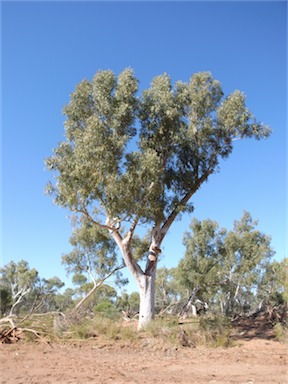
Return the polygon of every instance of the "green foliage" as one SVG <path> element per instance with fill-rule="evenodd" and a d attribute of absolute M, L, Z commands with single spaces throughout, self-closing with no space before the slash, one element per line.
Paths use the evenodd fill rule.
<path fill-rule="evenodd" d="M 222 311 L 227 315 L 243 311 L 244 307 L 252 304 L 256 297 L 258 287 L 262 284 L 260 280 L 264 270 L 274 253 L 270 244 L 271 238 L 256 229 L 258 223 L 252 220 L 251 215 L 245 211 L 240 221 L 235 221 L 234 229 L 228 232 L 224 229 L 219 229 L 218 224 L 210 220 L 199 221 L 194 219 L 191 224 L 191 232 L 185 234 L 184 241 L 186 248 L 185 256 L 180 262 L 175 274 L 180 284 L 190 292 L 196 289 L 198 298 L 211 304 L 219 303 Z"/>
<path fill-rule="evenodd" d="M 168 269 L 165 267 L 158 269 L 157 279 L 156 280 L 155 295 L 156 307 L 157 311 L 161 313 L 166 310 L 171 306 L 177 303 L 184 292 L 179 280 L 176 274 L 176 269 L 172 268 L 173 269 Z"/>
<path fill-rule="evenodd" d="M 132 250 L 134 259 L 138 261 L 140 261 L 144 259 L 144 258 L 148 256 L 148 252 L 151 239 L 151 234 L 149 230 L 148 233 L 141 238 L 137 235 L 134 236 L 132 240 L 131 245 Z"/>
<path fill-rule="evenodd" d="M 82 299 L 79 306 L 82 306 L 85 301 L 87 307 L 91 309 L 101 294 L 101 289 L 106 279 L 113 274 L 115 285 L 122 286 L 127 283 L 127 279 L 123 278 L 122 274 L 120 270 L 125 266 L 122 260 L 118 261 L 116 250 L 116 245 L 107 231 L 95 225 L 85 217 L 82 217 L 73 232 L 70 242 L 73 247 L 71 252 L 62 256 L 62 262 L 65 266 L 68 274 L 72 274 L 72 282 L 79 287 L 75 291 Z"/>
<path fill-rule="evenodd" d="M 137 313 L 139 312 L 140 298 L 139 293 L 137 292 L 132 292 L 129 297 L 128 302 L 128 304 L 132 312 Z"/>
<path fill-rule="evenodd" d="M 48 185 L 48 190 L 54 197 L 57 204 L 68 207 L 72 210 L 88 214 L 98 221 L 100 213 L 123 220 L 135 216 L 143 222 L 162 222 L 173 210 L 184 211 L 189 209 L 189 205 L 180 203 L 186 194 L 192 192 L 216 170 L 220 158 L 227 157 L 231 152 L 233 139 L 253 136 L 257 138 L 267 137 L 271 131 L 265 126 L 256 122 L 252 114 L 245 105 L 245 96 L 237 91 L 224 99 L 220 83 L 209 72 L 198 73 L 192 76 L 189 83 L 178 82 L 173 86 L 167 73 L 154 78 L 150 87 L 137 97 L 138 82 L 131 69 L 125 69 L 118 77 L 110 71 L 99 71 L 91 81 L 85 80 L 76 87 L 68 105 L 64 108 L 66 141 L 62 142 L 46 162 L 48 169 L 56 171 L 57 183 Z M 139 137 L 138 143 L 132 138 Z"/>
<path fill-rule="evenodd" d="M 120 315 L 119 311 L 116 307 L 112 302 L 107 300 L 103 300 L 93 308 L 94 313 L 97 314 L 98 314 L 105 318 L 114 319 L 119 319 Z"/>
<path fill-rule="evenodd" d="M 12 295 L 10 289 L 6 286 L 0 286 L 0 313 L 3 315 L 8 312 L 12 305 Z"/>
<path fill-rule="evenodd" d="M 234 223 L 234 229 L 228 233 L 225 239 L 226 259 L 222 265 L 223 271 L 223 276 L 226 282 L 223 286 L 223 293 L 226 295 L 225 310 L 227 314 L 234 311 L 236 306 L 243 308 L 245 301 L 249 301 L 251 294 L 259 284 L 259 279 L 263 273 L 265 267 L 275 253 L 271 247 L 271 238 L 257 229 L 258 221 L 253 221 L 249 213 L 244 211 L 242 218 Z"/>
<path fill-rule="evenodd" d="M 14 292 L 16 292 L 18 288 L 19 290 L 24 289 L 24 290 L 28 289 L 34 285 L 37 281 L 38 277 L 38 273 L 35 268 L 31 269 L 30 268 L 27 261 L 22 260 L 17 263 L 12 261 L 0 269 L 1 277 L 1 282 L 4 284 L 10 285 Z"/>
<path fill-rule="evenodd" d="M 10 313 L 11 315 L 17 308 L 19 312 L 19 304 L 23 304 L 24 297 L 27 296 L 36 285 L 39 280 L 38 275 L 38 271 L 35 269 L 30 269 L 27 261 L 22 260 L 17 263 L 12 261 L 0 269 L 2 291 L 5 287 L 7 291 L 8 290 L 11 302 Z"/>
<path fill-rule="evenodd" d="M 282 324 L 278 323 L 276 323 L 273 328 L 274 333 L 275 335 L 276 340 L 280 341 L 281 342 L 288 342 L 288 329 L 283 326 Z"/>
<path fill-rule="evenodd" d="M 114 288 L 107 284 L 103 283 L 103 284 L 99 285 L 87 299 L 83 305 L 83 310 L 88 313 L 94 311 L 96 306 L 102 302 L 113 303 L 115 302 L 117 297 L 117 293 Z M 84 295 L 84 298 L 90 292 L 93 285 L 92 283 L 81 285 L 75 289 L 76 299 L 73 306 L 77 305 Z"/>
<path fill-rule="evenodd" d="M 225 256 L 224 243 L 224 239 L 226 232 L 224 229 L 220 229 L 217 223 L 209 219 L 201 222 L 199 220 L 193 219 L 190 226 L 191 232 L 185 232 L 183 243 L 186 248 L 185 256 L 179 263 L 176 273 L 180 284 L 191 292 L 196 289 L 198 298 L 203 301 L 208 301 L 217 291 L 219 289 L 220 279 L 221 262 Z"/>
<path fill-rule="evenodd" d="M 120 74 L 117 79 L 111 71 L 99 71 L 91 82 L 85 80 L 79 85 L 71 96 L 71 102 L 63 109 L 66 116 L 65 127 L 67 142 L 61 143 L 56 151 L 54 156 L 47 161 L 47 166 L 51 169 L 59 169 L 59 189 L 57 193 L 56 201 L 61 205 L 69 205 L 73 207 L 81 206 L 89 201 L 98 200 L 105 206 L 108 211 L 114 212 L 118 210 L 117 206 L 120 201 L 117 197 L 115 186 L 119 174 L 124 151 L 127 141 L 136 134 L 133 124 L 137 104 L 135 96 L 137 89 L 137 82 L 131 70 L 127 69 Z"/>
<path fill-rule="evenodd" d="M 63 312 L 67 310 L 72 309 L 75 304 L 73 297 L 74 297 L 75 293 L 75 292 L 72 288 L 68 288 L 62 293 L 58 292 L 54 297 L 55 309 L 56 309 L 61 312 Z"/>
<path fill-rule="evenodd" d="M 57 303 L 57 297 L 61 289 L 65 285 L 58 277 L 54 276 L 54 277 L 48 279 L 42 278 L 44 279 L 39 279 L 39 282 L 28 296 L 31 295 L 30 302 L 34 297 L 34 309 L 32 306 L 29 310 L 35 310 L 43 312 L 62 310 L 65 309 L 59 307 Z"/>
<path fill-rule="evenodd" d="M 220 331 L 227 329 L 231 329 L 232 328 L 231 324 L 231 320 L 227 317 L 223 315 L 219 315 L 215 316 L 216 315 L 212 316 L 206 317 L 201 317 L 199 322 L 200 328 L 201 329 L 205 331 L 213 330 L 216 329 Z"/>
<path fill-rule="evenodd" d="M 27 261 L 22 260 L 17 263 L 12 261 L 0 269 L 0 282 L 1 304 L 1 314 L 15 314 L 39 311 L 45 312 L 49 311 L 60 310 L 56 298 L 64 284 L 57 276 L 47 279 L 39 277 L 38 271 L 34 268 L 31 269 Z"/>
<path fill-rule="evenodd" d="M 136 330 L 134 328 L 128 327 L 123 326 L 123 324 L 117 320 L 104 317 L 95 316 L 95 318 L 83 321 L 80 323 L 73 324 L 70 328 L 70 334 L 74 338 L 87 339 L 91 337 L 100 336 L 104 337 L 108 340 L 119 341 L 132 341 L 137 339 L 138 337 Z"/>
<path fill-rule="evenodd" d="M 116 304 L 117 308 L 119 311 L 123 311 L 127 316 L 133 316 L 139 313 L 140 297 L 138 292 L 133 292 L 129 295 L 128 293 L 124 292 L 123 292 L 121 296 L 118 296 Z"/>
<path fill-rule="evenodd" d="M 288 302 L 288 258 L 285 258 L 281 261 L 273 261 L 265 266 L 265 269 L 260 281 L 259 297 L 273 305 L 283 304 Z"/>
<path fill-rule="evenodd" d="M 174 317 L 170 317 L 158 318 L 147 326 L 142 332 L 144 332 L 146 337 L 152 337 L 155 339 L 155 343 L 159 343 L 160 340 L 166 344 L 178 347 L 180 346 L 185 347 L 193 347 L 203 345 L 213 347 L 229 347 L 234 345 L 230 336 L 232 330 L 230 321 L 225 316 L 215 316 L 208 318 L 204 317 L 199 320 L 193 319 L 189 323 L 179 324 L 178 322 L 178 318 Z"/>
<path fill-rule="evenodd" d="M 232 329 L 231 321 L 226 316 L 220 315 L 215 315 L 211 317 L 204 317 L 200 318 L 200 329 L 205 338 L 205 342 L 209 345 L 215 347 L 228 347 L 233 345 L 233 342 L 230 337 Z"/>
<path fill-rule="evenodd" d="M 153 336 L 154 337 L 156 337 L 160 335 L 165 335 L 167 329 L 178 327 L 178 320 L 177 318 L 169 317 L 164 317 L 162 318 L 158 318 L 154 321 L 148 324 L 142 331 L 142 332 L 146 332 Z"/>
<path fill-rule="evenodd" d="M 99 228 L 94 225 L 84 217 L 83 217 L 80 222 L 79 226 L 75 228 L 71 237 L 70 242 L 74 249 L 69 253 L 62 256 L 62 262 L 65 266 L 68 273 L 70 274 L 74 274 L 75 278 L 74 277 L 75 282 L 79 279 L 79 283 L 84 284 L 85 274 L 89 276 L 89 272 L 95 275 L 95 278 L 102 278 L 110 272 L 115 266 L 117 262 L 117 255 L 115 249 L 116 245 L 105 230 Z"/>

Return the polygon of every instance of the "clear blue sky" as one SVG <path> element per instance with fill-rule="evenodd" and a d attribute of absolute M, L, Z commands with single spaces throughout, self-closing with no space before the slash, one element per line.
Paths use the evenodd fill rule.
<path fill-rule="evenodd" d="M 258 219 L 260 229 L 271 236 L 277 259 L 287 257 L 285 212 L 286 198 L 286 160 L 285 156 L 287 121 L 286 111 L 287 93 L 286 67 L 287 3 L 278 1 L 262 2 L 80 2 L 18 2 L 2 1 L 2 224 L 2 265 L 10 261 L 24 259 L 39 271 L 41 277 L 51 277 L 56 275 L 65 280 L 65 272 L 61 262 L 61 255 L 70 250 L 69 240 L 71 229 L 68 212 L 53 205 L 50 198 L 44 195 L 44 188 L 51 175 L 44 168 L 44 161 L 64 137 L 62 108 L 69 100 L 69 95 L 83 78 L 91 79 L 97 70 L 109 68 L 118 73 L 128 66 L 133 68 L 142 88 L 147 88 L 153 77 L 164 72 L 170 73 L 173 82 L 179 80 L 187 81 L 194 72 L 209 70 L 222 84 L 226 94 L 238 88 L 247 95 L 247 104 L 258 119 L 273 128 L 273 135 L 266 141 L 238 141 L 231 157 L 222 164 L 220 173 L 215 175 L 194 195 L 195 210 L 193 215 L 175 223 L 163 245 L 165 257 L 159 266 L 174 267 L 183 255 L 182 237 L 193 217 L 215 219 L 221 226 L 231 229 L 234 220 L 239 219 L 244 209 Z"/>

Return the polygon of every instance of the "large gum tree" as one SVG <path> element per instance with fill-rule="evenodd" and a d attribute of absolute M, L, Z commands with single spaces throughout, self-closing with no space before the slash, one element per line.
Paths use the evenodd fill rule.
<path fill-rule="evenodd" d="M 47 188 L 56 203 L 86 217 L 101 230 L 107 230 L 119 248 L 125 264 L 138 284 L 140 296 L 139 330 L 151 321 L 154 315 L 154 298 L 157 261 L 165 235 L 178 215 L 193 209 L 190 199 L 210 175 L 218 171 L 220 159 L 227 158 L 232 151 L 234 140 L 253 137 L 260 140 L 270 134 L 269 128 L 257 122 L 245 103 L 245 95 L 238 90 L 224 98 L 220 82 L 207 72 L 194 74 L 188 83 L 179 82 L 172 84 L 169 76 L 165 73 L 153 79 L 149 88 L 138 94 L 138 82 L 131 69 L 126 69 L 117 76 L 110 70 L 98 71 L 91 81 L 83 80 L 71 95 L 68 105 L 64 107 L 66 140 L 60 143 L 46 163 L 47 168 L 55 173 Z M 142 268 L 133 252 L 133 242 L 138 226 L 144 224 L 150 229 L 151 237 L 146 253 L 146 266 Z"/>

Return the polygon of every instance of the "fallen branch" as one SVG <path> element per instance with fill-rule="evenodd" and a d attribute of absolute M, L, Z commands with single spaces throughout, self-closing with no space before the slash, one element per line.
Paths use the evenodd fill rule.
<path fill-rule="evenodd" d="M 16 327 L 14 322 L 12 316 L 15 317 L 15 315 L 13 315 L 11 316 L 5 317 L 1 319 L 0 320 L 0 324 L 4 323 L 8 323 L 9 322 L 12 328 L 15 328 Z"/>
<path fill-rule="evenodd" d="M 2 344 L 17 342 L 23 338 L 23 336 L 22 336 L 24 332 L 28 332 L 33 334 L 42 342 L 48 345 L 52 348 L 53 348 L 51 344 L 51 343 L 46 340 L 36 331 L 32 329 L 28 328 L 22 328 L 14 327 L 7 330 L 3 330 L 0 334 L 0 340 Z"/>
<path fill-rule="evenodd" d="M 178 301 L 172 301 L 169 305 L 162 309 L 161 310 L 158 315 L 160 317 L 164 315 L 171 307 L 175 306 L 180 302 Z"/>
<path fill-rule="evenodd" d="M 19 341 L 21 339 L 24 332 L 28 332 L 32 333 L 39 339 L 46 344 L 47 344 L 51 347 L 53 346 L 41 336 L 39 332 L 33 329 L 29 328 L 25 328 L 19 327 L 19 325 L 29 318 L 32 315 L 30 314 L 26 316 L 16 325 L 12 317 L 12 316 L 5 317 L 1 319 L 0 320 L 0 324 L 10 323 L 10 328 L 6 329 L 0 330 L 0 340 L 2 344 L 8 343 L 15 342 Z M 13 317 L 15 317 L 14 314 Z"/>
<path fill-rule="evenodd" d="M 53 348 L 50 342 L 44 339 L 39 333 L 39 332 L 36 331 L 32 329 L 28 328 L 20 328 L 19 330 L 23 332 L 28 332 L 32 333 L 39 339 L 40 339 L 41 342 L 43 342 L 48 345 L 52 348 Z"/>

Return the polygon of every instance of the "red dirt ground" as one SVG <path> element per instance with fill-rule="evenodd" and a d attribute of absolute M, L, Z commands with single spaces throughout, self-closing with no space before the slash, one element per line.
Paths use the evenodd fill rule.
<path fill-rule="evenodd" d="M 235 347 L 219 348 L 198 347 L 194 348 L 180 347 L 168 348 L 142 340 L 142 344 L 132 345 L 122 342 L 107 343 L 98 339 L 90 340 L 51 344 L 51 346 L 42 342 L 7 344 L 0 344 L 0 361 L 1 371 L 0 382 L 4 384 L 8 383 L 22 384 L 26 383 L 41 384 L 77 384 L 95 383 L 100 384 L 124 384 L 193 383 L 201 384 L 232 383 L 254 384 L 267 383 L 288 383 L 287 356 L 287 344 L 281 343 L 271 339 L 270 334 L 255 335 L 255 333 L 240 333 Z"/>

